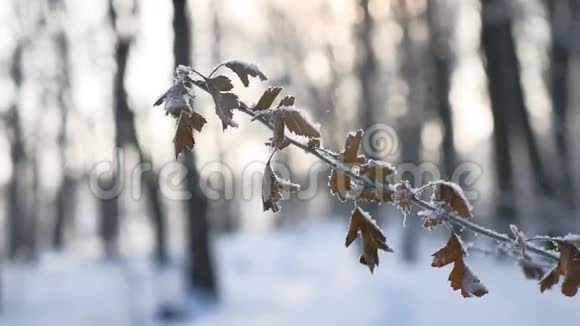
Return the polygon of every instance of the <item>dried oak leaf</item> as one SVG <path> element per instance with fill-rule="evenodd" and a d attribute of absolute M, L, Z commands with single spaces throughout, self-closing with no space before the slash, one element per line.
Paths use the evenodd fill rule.
<path fill-rule="evenodd" d="M 364 156 L 357 154 L 359 153 L 359 149 L 363 134 L 363 130 L 356 130 L 358 131 L 349 133 L 345 141 L 345 150 L 339 155 L 338 160 L 351 167 L 354 166 L 361 166 L 366 160 Z M 351 182 L 350 177 L 333 168 L 330 178 L 329 183 L 331 194 L 336 196 L 339 200 L 345 202 L 351 189 Z"/>
<path fill-rule="evenodd" d="M 300 186 L 289 181 L 279 178 L 273 171 L 268 160 L 265 169 L 262 182 L 262 192 L 263 210 L 266 211 L 270 209 L 274 212 L 278 212 L 280 209 L 279 201 L 288 197 L 290 193 L 296 192 L 300 190 Z"/>
<path fill-rule="evenodd" d="M 540 281 L 540 290 L 543 292 L 559 282 L 560 276 L 564 276 L 564 281 L 561 288 L 562 293 L 570 297 L 575 296 L 578 291 L 578 287 L 580 287 L 580 250 L 572 243 L 564 241 L 558 241 L 560 252 L 560 256 L 558 264 Z"/>
<path fill-rule="evenodd" d="M 360 234 L 363 247 L 363 252 L 361 255 L 359 260 L 361 264 L 367 265 L 372 274 L 376 265 L 379 266 L 378 248 L 388 252 L 394 252 L 386 243 L 386 237 L 369 214 L 361 209 L 357 206 L 352 213 L 345 242 L 346 247 L 349 247 L 350 245 L 358 236 Z"/>
<path fill-rule="evenodd" d="M 275 100 L 281 92 L 282 91 L 282 87 L 269 87 L 263 94 L 256 105 L 254 106 L 253 110 L 256 111 L 261 111 L 269 109 L 272 105 Z"/>
<path fill-rule="evenodd" d="M 472 272 L 464 261 L 462 256 L 457 260 L 456 260 L 453 268 L 449 276 L 449 280 L 451 284 L 451 287 L 455 290 L 461 290 L 461 293 L 464 298 L 473 297 L 471 296 L 481 297 L 488 293 L 487 289 L 481 282 L 477 276 Z"/>
<path fill-rule="evenodd" d="M 448 278 L 454 290 L 461 290 L 462 296 L 466 298 L 472 296 L 481 297 L 489 292 L 487 289 L 481 282 L 477 276 L 472 272 L 464 261 L 465 251 L 461 240 L 457 234 L 452 233 L 446 245 L 437 252 L 433 254 L 434 260 L 433 258 L 432 267 L 442 267 L 454 263 L 454 266 Z"/>
<path fill-rule="evenodd" d="M 249 76 L 258 77 L 262 82 L 268 79 L 259 69 L 257 65 L 243 62 L 235 60 L 224 63 L 226 64 L 224 65 L 236 73 L 242 82 L 245 87 L 249 87 Z"/>
<path fill-rule="evenodd" d="M 195 112 L 188 113 L 182 112 L 177 122 L 176 132 L 173 140 L 175 152 L 176 160 L 180 154 L 185 150 L 191 151 L 195 145 L 195 141 L 193 135 L 193 130 L 200 132 L 207 121 L 204 117 L 199 114 Z"/>
<path fill-rule="evenodd" d="M 444 202 L 448 204 L 450 208 L 456 212 L 460 216 L 466 219 L 472 217 L 471 206 L 468 201 L 464 195 L 462 190 L 456 183 L 442 181 L 438 181 L 433 183 L 434 186 L 433 199 L 434 202 Z"/>
<path fill-rule="evenodd" d="M 432 255 L 433 257 L 432 267 L 442 267 L 447 265 L 461 258 L 465 255 L 465 251 L 463 247 L 462 243 L 458 236 L 453 232 L 445 246 Z"/>

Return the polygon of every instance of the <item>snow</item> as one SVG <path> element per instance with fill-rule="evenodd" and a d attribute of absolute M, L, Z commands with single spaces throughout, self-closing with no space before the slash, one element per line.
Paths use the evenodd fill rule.
<path fill-rule="evenodd" d="M 558 289 L 541 294 L 535 281 L 525 280 L 519 269 L 510 262 L 501 262 L 488 257 L 473 255 L 469 258 L 469 265 L 491 292 L 486 297 L 464 299 L 458 291 L 452 291 L 447 280 L 450 268 L 430 268 L 430 254 L 444 243 L 444 238 L 422 242 L 420 262 L 410 265 L 402 262 L 397 254 L 381 254 L 381 264 L 373 276 L 358 262 L 356 248 L 344 249 L 344 233 L 347 225 L 340 223 L 307 224 L 288 230 L 240 233 L 232 236 L 221 237 L 216 241 L 221 294 L 219 305 L 199 305 L 188 321 L 171 325 L 189 326 L 196 325 L 226 326 L 239 325 L 457 325 L 544 325 L 551 324 L 580 325 L 580 297 L 568 298 L 560 294 Z M 105 263 L 95 258 L 66 255 L 47 255 L 34 270 L 13 265 L 3 266 L 4 301 L 0 321 L 1 326 L 73 325 L 93 326 L 158 325 L 153 316 L 155 307 L 179 288 L 178 274 L 161 276 L 142 259 L 125 260 L 124 264 Z M 401 242 L 388 235 L 395 230 L 384 229 L 392 246 Z"/>

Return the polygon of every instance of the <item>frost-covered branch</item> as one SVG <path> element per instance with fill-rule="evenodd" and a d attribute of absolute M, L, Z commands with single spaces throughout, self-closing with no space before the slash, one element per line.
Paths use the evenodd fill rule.
<path fill-rule="evenodd" d="M 563 275 L 562 293 L 573 297 L 580 286 L 580 237 L 572 235 L 564 237 L 542 237 L 528 238 L 514 226 L 510 226 L 514 236 L 502 234 L 472 222 L 473 215 L 471 206 L 458 185 L 444 181 L 436 181 L 414 190 L 406 181 L 393 185 L 386 179 L 397 170 L 387 162 L 367 158 L 359 153 L 364 130 L 348 133 L 343 151 L 339 153 L 323 148 L 318 126 L 308 121 L 300 110 L 294 108 L 294 96 L 285 96 L 276 107 L 271 107 L 281 91 L 282 87 L 269 87 L 254 106 L 246 104 L 232 91 L 234 87 L 229 77 L 222 75 L 215 76 L 220 67 L 227 67 L 237 75 L 245 87 L 249 86 L 250 77 L 257 77 L 262 80 L 268 79 L 255 65 L 233 60 L 216 66 L 208 77 L 188 67 L 181 66 L 177 68 L 174 84 L 154 105 L 165 103 L 165 111 L 176 119 L 176 131 L 174 141 L 176 157 L 184 150 L 190 150 L 194 147 L 193 130 L 200 132 L 207 120 L 193 109 L 193 85 L 208 93 L 214 101 L 216 113 L 222 122 L 223 129 L 239 126 L 233 119 L 233 110 L 237 110 L 249 116 L 251 121 L 257 120 L 272 131 L 273 135 L 267 144 L 273 149 L 267 161 L 262 186 L 262 197 L 265 210 L 276 212 L 280 209 L 280 202 L 293 192 L 299 191 L 299 186 L 276 175 L 269 166 L 272 156 L 290 145 L 300 148 L 329 166 L 332 170 L 329 182 L 330 192 L 343 202 L 352 200 L 355 204 L 350 221 L 346 242 L 347 246 L 360 236 L 363 246 L 360 261 L 372 271 L 379 263 L 378 249 L 392 252 L 386 241 L 386 237 L 369 214 L 358 207 L 358 201 L 377 203 L 392 203 L 406 215 L 413 206 L 420 209 L 423 225 L 427 230 L 446 224 L 450 231 L 450 238 L 446 245 L 434 254 L 432 267 L 442 267 L 453 264 L 449 279 L 454 290 L 460 290 L 463 297 L 482 296 L 489 292 L 469 267 L 464 260 L 468 250 L 450 224 L 499 242 L 498 252 L 514 257 L 520 264 L 527 278 L 541 279 L 541 291 L 551 288 Z M 533 245 L 531 240 L 548 241 L 558 245 L 560 254 L 548 251 Z M 544 258 L 546 262 L 558 263 L 549 272 L 545 273 L 545 266 L 531 259 L 530 253 Z M 419 194 L 428 189 L 433 190 L 430 201 L 419 198 Z"/>

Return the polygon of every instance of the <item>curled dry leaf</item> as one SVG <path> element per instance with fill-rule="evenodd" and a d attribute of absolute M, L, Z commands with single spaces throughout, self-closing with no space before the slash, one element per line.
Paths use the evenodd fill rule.
<path fill-rule="evenodd" d="M 345 150 L 339 155 L 338 160 L 351 167 L 354 166 L 359 166 L 365 163 L 365 157 L 358 154 L 361 141 L 363 134 L 363 130 L 357 130 L 356 133 L 352 132 L 348 134 L 345 143 Z M 331 194 L 337 196 L 339 200 L 345 202 L 351 189 L 351 182 L 350 177 L 334 169 L 333 169 L 330 176 L 329 185 L 331 190 Z"/>
<path fill-rule="evenodd" d="M 560 250 L 560 256 L 558 264 L 540 281 L 540 290 L 543 292 L 559 282 L 560 276 L 564 276 L 564 280 L 561 289 L 562 293 L 570 297 L 575 296 L 578 291 L 578 287 L 580 287 L 580 251 L 574 244 L 566 241 L 558 241 L 558 245 Z"/>
<path fill-rule="evenodd" d="M 462 296 L 466 298 L 472 296 L 481 297 L 489 292 L 487 289 L 481 282 L 477 276 L 472 272 L 464 261 L 464 257 L 466 252 L 464 248 L 461 240 L 457 234 L 452 233 L 446 245 L 434 254 L 433 257 L 432 267 L 442 267 L 454 263 L 454 266 L 448 278 L 454 290 L 461 290 Z"/>
<path fill-rule="evenodd" d="M 268 79 L 259 69 L 257 65 L 243 62 L 235 60 L 224 63 L 226 64 L 224 65 L 233 71 L 234 71 L 242 82 L 245 87 L 249 87 L 249 76 L 258 77 L 262 82 Z"/>
<path fill-rule="evenodd" d="M 434 189 L 432 201 L 437 202 L 444 202 L 448 204 L 450 208 L 456 212 L 460 216 L 466 219 L 472 217 L 471 206 L 465 196 L 461 188 L 457 184 L 450 182 L 442 181 L 438 181 L 433 183 Z"/>
<path fill-rule="evenodd" d="M 386 237 L 369 214 L 361 209 L 357 206 L 352 213 L 345 242 L 346 247 L 349 247 L 350 245 L 358 236 L 360 234 L 363 247 L 363 252 L 360 257 L 359 261 L 370 269 L 371 273 L 374 271 L 375 266 L 379 266 L 378 248 L 388 252 L 392 252 L 392 250 L 386 243 Z"/>
<path fill-rule="evenodd" d="M 199 114 L 195 112 L 188 113 L 182 112 L 177 122 L 176 132 L 173 140 L 174 144 L 175 154 L 177 160 L 179 154 L 186 150 L 192 150 L 195 142 L 193 135 L 193 130 L 200 132 L 207 121 L 204 117 Z"/>
<path fill-rule="evenodd" d="M 280 201 L 288 197 L 290 193 L 296 192 L 300 190 L 300 186 L 289 181 L 279 178 L 273 171 L 270 164 L 270 161 L 268 161 L 265 168 L 262 184 L 262 192 L 263 210 L 266 211 L 270 209 L 274 212 L 278 212 L 280 209 Z"/>

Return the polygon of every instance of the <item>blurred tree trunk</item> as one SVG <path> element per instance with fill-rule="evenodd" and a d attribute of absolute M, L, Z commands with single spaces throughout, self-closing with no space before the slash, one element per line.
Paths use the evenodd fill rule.
<path fill-rule="evenodd" d="M 373 43 L 374 22 L 369 9 L 369 0 L 360 0 L 360 9 L 362 13 L 362 20 L 358 29 L 358 37 L 361 41 L 358 51 L 359 61 L 357 73 L 361 88 L 360 101 L 360 110 L 362 114 L 361 121 L 361 127 L 366 129 L 379 122 L 375 116 L 377 111 L 376 109 L 375 84 L 376 80 L 375 75 L 378 68 Z M 381 159 L 376 156 L 377 151 L 372 149 L 371 153 L 365 153 L 369 158 L 376 159 Z"/>
<path fill-rule="evenodd" d="M 575 19 L 578 19 L 578 12 L 580 4 L 573 5 L 572 0 L 546 0 L 545 3 L 549 16 L 549 20 L 551 31 L 551 44 L 550 48 L 551 56 L 549 71 L 549 87 L 551 92 L 553 113 L 553 130 L 556 143 L 556 149 L 560 163 L 560 168 L 561 172 L 559 176 L 561 178 L 559 182 L 562 197 L 567 205 L 573 208 L 575 205 L 574 201 L 573 176 L 569 146 L 567 118 L 568 118 L 569 102 L 569 87 L 568 83 L 570 66 L 569 40 L 566 38 Z"/>
<path fill-rule="evenodd" d="M 208 203 L 199 186 L 199 174 L 197 170 L 193 154 L 184 154 L 184 163 L 187 170 L 186 186 L 191 195 L 185 206 L 187 219 L 187 239 L 188 269 L 186 277 L 188 288 L 192 293 L 199 291 L 209 297 L 215 297 L 217 293 L 217 287 L 213 263 L 211 244 L 209 237 L 208 208 Z M 191 40 L 192 32 L 187 10 L 187 0 L 173 0 L 173 7 L 174 11 L 173 20 L 174 42 L 173 48 L 175 61 L 175 66 L 182 65 L 191 66 Z"/>
<path fill-rule="evenodd" d="M 525 103 L 520 74 L 520 66 L 516 52 L 512 29 L 513 3 L 500 0 L 482 0 L 482 36 L 481 41 L 486 60 L 486 71 L 488 78 L 488 85 L 494 119 L 494 135 L 496 154 L 497 180 L 502 193 L 498 199 L 498 213 L 507 219 L 510 223 L 515 221 L 515 210 L 506 206 L 513 206 L 515 201 L 512 177 L 510 148 L 510 131 L 516 132 L 522 139 L 526 144 L 531 165 L 533 170 L 536 189 L 543 195 L 552 196 L 553 190 L 546 173 L 537 144 L 536 138 L 531 127 L 529 115 Z"/>
<path fill-rule="evenodd" d="M 238 211 L 234 208 L 239 205 L 235 200 L 237 198 L 222 198 L 214 202 L 216 216 L 221 221 L 220 226 L 224 232 L 232 233 L 239 228 L 239 217 L 233 212 Z M 221 12 L 223 4 L 221 0 L 213 0 L 211 3 L 212 19 L 213 33 L 214 37 L 211 46 L 212 56 L 214 64 L 218 64 L 222 62 L 223 58 L 221 48 L 223 40 L 222 39 L 222 27 Z M 225 159 L 225 149 L 222 135 L 216 135 L 216 142 L 218 154 L 218 161 L 222 164 L 226 164 Z M 221 128 L 214 128 L 215 133 L 221 133 Z M 219 170 L 220 175 L 224 175 L 223 169 Z M 227 187 L 226 183 L 224 181 L 224 187 Z"/>
<path fill-rule="evenodd" d="M 421 131 L 423 113 L 422 108 L 425 104 L 424 95 L 426 91 L 421 65 L 425 63 L 420 56 L 421 49 L 412 36 L 412 30 L 415 18 L 408 9 L 408 0 L 401 0 L 395 9 L 395 13 L 402 30 L 401 50 L 399 54 L 401 79 L 408 85 L 408 92 L 406 101 L 407 113 L 397 124 L 401 143 L 401 154 L 402 162 L 412 168 L 402 178 L 408 180 L 414 188 L 425 182 L 418 173 L 420 165 Z M 418 235 L 420 228 L 419 223 L 408 223 L 403 232 L 402 254 L 407 263 L 416 260 L 420 237 Z"/>
<path fill-rule="evenodd" d="M 427 21 L 430 33 L 430 51 L 433 61 L 436 105 L 443 129 L 442 149 L 443 177 L 447 179 L 451 178 L 457 162 L 456 153 L 454 143 L 454 132 L 451 105 L 449 99 L 450 91 L 452 55 L 450 45 L 452 37 L 452 21 L 447 19 L 449 15 L 445 12 L 441 0 L 427 1 Z"/>
<path fill-rule="evenodd" d="M 115 143 L 117 150 L 130 146 L 137 150 L 140 166 L 144 167 L 142 178 L 147 196 L 146 200 L 149 207 L 148 211 L 152 219 L 155 236 L 155 247 L 154 258 L 158 264 L 165 265 L 168 261 L 166 226 L 166 221 L 157 180 L 157 174 L 153 172 L 150 160 L 145 153 L 138 140 L 136 129 L 135 115 L 129 106 L 127 94 L 124 84 L 128 60 L 133 39 L 133 35 L 126 35 L 126 31 L 119 31 L 117 27 L 118 15 L 114 6 L 114 1 L 111 0 L 109 14 L 112 26 L 116 33 L 115 48 L 115 60 L 117 67 L 114 77 L 113 86 L 114 117 L 116 134 Z M 118 212 L 113 212 L 118 209 L 118 203 L 111 203 L 108 207 L 112 217 L 118 219 Z M 120 178 L 119 173 L 125 173 L 119 165 L 120 160 L 117 159 L 116 181 Z M 112 231 L 118 234 L 119 221 L 113 221 L 112 226 L 117 229 Z M 118 196 L 108 200 L 118 202 Z M 137 10 L 135 6 L 132 15 L 136 15 Z"/>
<path fill-rule="evenodd" d="M 519 64 L 517 60 L 512 32 L 512 22 L 509 13 L 497 19 L 487 18 L 488 13 L 494 13 L 502 5 L 501 1 L 493 0 L 482 0 L 482 29 L 481 40 L 486 62 L 485 67 L 488 80 L 488 86 L 494 125 L 494 139 L 496 178 L 500 192 L 496 201 L 498 217 L 510 223 L 515 223 L 517 219 L 515 207 L 515 198 L 512 166 L 511 143 L 512 139 L 509 133 L 510 121 L 516 117 L 510 112 L 517 106 L 523 106 L 523 96 L 519 76 Z"/>
<path fill-rule="evenodd" d="M 52 242 L 52 247 L 57 250 L 63 249 L 65 245 L 66 226 L 70 223 L 76 204 L 76 181 L 69 171 L 67 165 L 67 157 L 68 139 L 67 127 L 70 108 L 70 83 L 71 73 L 70 69 L 69 46 L 64 27 L 61 27 L 55 38 L 57 48 L 58 58 L 60 58 L 60 73 L 57 81 L 59 88 L 57 96 L 57 100 L 60 110 L 60 119 L 61 127 L 58 133 L 58 143 L 60 164 L 62 171 L 62 178 L 59 186 L 56 190 L 55 203 L 55 222 L 53 227 Z M 64 7 L 60 10 L 64 10 Z"/>
<path fill-rule="evenodd" d="M 25 222 L 24 185 L 26 158 L 21 121 L 19 110 L 19 99 L 18 95 L 23 81 L 22 66 L 22 59 L 24 47 L 22 43 L 16 44 L 16 46 L 12 54 L 12 60 L 10 70 L 10 74 L 14 84 L 16 96 L 13 103 L 9 108 L 7 123 L 10 127 L 10 152 L 12 167 L 12 175 L 8 185 L 8 198 L 7 202 L 8 218 L 6 231 L 8 231 L 8 256 L 12 259 L 17 258 L 22 252 L 24 248 L 25 239 Z"/>
<path fill-rule="evenodd" d="M 29 190 L 30 194 L 27 206 L 25 232 L 26 245 L 25 258 L 28 261 L 35 261 L 38 257 L 39 217 L 39 207 L 41 202 L 40 176 L 38 153 L 38 148 L 34 148 L 34 153 L 30 159 L 31 180 Z"/>

